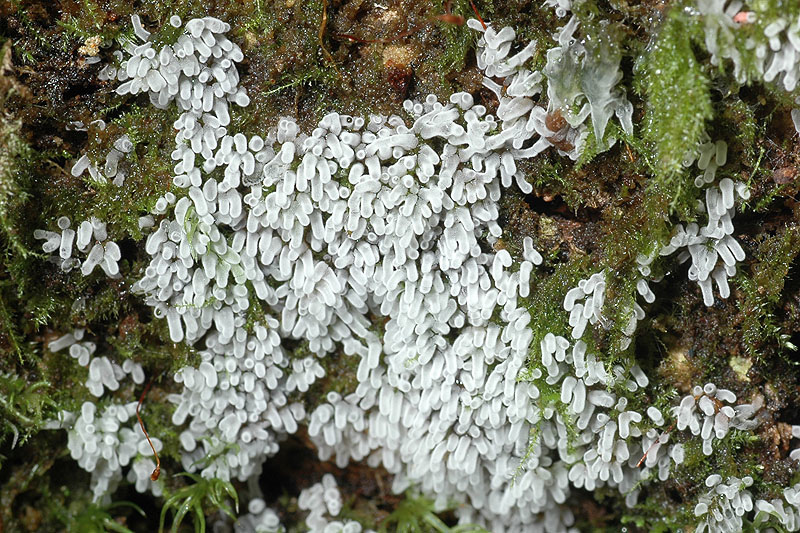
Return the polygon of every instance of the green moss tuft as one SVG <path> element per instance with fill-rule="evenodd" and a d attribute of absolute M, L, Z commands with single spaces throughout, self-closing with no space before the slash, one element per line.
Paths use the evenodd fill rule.
<path fill-rule="evenodd" d="M 39 381 L 31 384 L 24 378 L 16 375 L 8 374 L 0 374 L 0 444 L 4 444 L 10 439 L 10 450 L 22 444 L 32 435 L 41 429 L 45 421 L 56 416 L 57 408 L 56 404 L 49 395 L 42 393 L 50 388 L 50 384 L 46 381 Z M 3 461 L 0 454 L 0 467 Z"/>
<path fill-rule="evenodd" d="M 735 282 L 745 296 L 738 303 L 742 318 L 742 338 L 748 355 L 762 360 L 765 344 L 771 344 L 773 349 L 784 349 L 786 339 L 776 317 L 777 310 L 790 268 L 800 252 L 800 227 L 796 223 L 786 227 L 783 231 L 774 236 L 766 237 L 761 243 L 755 253 L 757 261 L 752 268 L 752 277 L 743 274 L 736 277 Z"/>
<path fill-rule="evenodd" d="M 690 182 L 683 171 L 682 163 L 686 153 L 697 146 L 705 132 L 705 124 L 713 115 L 708 78 L 696 57 L 691 42 L 692 25 L 677 7 L 670 10 L 656 38 L 650 45 L 639 67 L 638 82 L 640 88 L 647 98 L 647 111 L 644 128 L 645 138 L 654 146 L 657 157 L 655 181 L 660 184 L 673 200 L 673 208 L 688 200 L 684 197 Z"/>

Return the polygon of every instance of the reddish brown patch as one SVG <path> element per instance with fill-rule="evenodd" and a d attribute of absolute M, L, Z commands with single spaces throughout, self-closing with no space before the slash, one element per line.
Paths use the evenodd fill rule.
<path fill-rule="evenodd" d="M 436 17 L 436 18 L 444 23 L 461 26 L 466 22 L 463 16 L 451 14 L 443 14 Z"/>
<path fill-rule="evenodd" d="M 407 65 L 398 64 L 390 59 L 385 65 L 385 69 L 388 83 L 399 96 L 405 97 L 414 71 Z"/>
<path fill-rule="evenodd" d="M 119 339 L 124 340 L 129 333 L 136 330 L 139 324 L 138 314 L 134 313 L 126 316 L 119 324 Z"/>
<path fill-rule="evenodd" d="M 773 181 L 778 185 L 782 185 L 792 183 L 796 179 L 797 175 L 797 169 L 793 167 L 787 167 L 779 168 L 773 171 L 772 176 Z"/>
<path fill-rule="evenodd" d="M 554 132 L 560 131 L 562 129 L 567 125 L 567 121 L 562 115 L 560 109 L 557 109 L 551 113 L 547 114 L 545 118 L 545 124 L 548 129 Z"/>
<path fill-rule="evenodd" d="M 574 145 L 568 141 L 564 140 L 556 140 L 553 138 L 546 138 L 550 143 L 558 149 L 563 151 L 568 152 L 574 149 Z"/>

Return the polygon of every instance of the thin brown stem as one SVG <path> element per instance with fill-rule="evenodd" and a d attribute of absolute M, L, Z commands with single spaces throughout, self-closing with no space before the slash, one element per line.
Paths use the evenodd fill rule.
<path fill-rule="evenodd" d="M 475 5 L 472 0 L 470 0 L 470 3 L 472 8 L 476 15 L 484 30 L 486 30 L 487 26 L 483 20 Z"/>
<path fill-rule="evenodd" d="M 677 421 L 674 421 L 668 429 L 657 438 L 644 454 L 639 461 L 636 466 L 637 469 L 642 465 L 650 451 L 656 446 L 656 444 L 660 443 L 661 437 L 665 435 L 670 433 L 674 428 Z"/>
<path fill-rule="evenodd" d="M 320 47 L 327 61 L 329 61 L 341 79 L 342 76 L 337 67 L 330 53 L 326 48 L 323 41 L 324 35 L 327 27 L 328 17 L 327 12 L 328 4 L 327 0 L 323 0 L 323 10 L 321 23 L 319 29 L 318 38 Z"/>
<path fill-rule="evenodd" d="M 143 422 L 139 412 L 144 399 L 152 384 L 153 380 L 151 379 L 143 390 L 136 408 L 136 415 L 141 428 L 154 454 L 156 461 L 156 466 L 150 477 L 152 481 L 156 481 L 159 478 L 161 469 L 160 460 Z"/>

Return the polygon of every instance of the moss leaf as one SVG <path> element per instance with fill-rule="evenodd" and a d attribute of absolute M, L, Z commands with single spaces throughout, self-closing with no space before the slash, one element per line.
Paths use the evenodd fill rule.
<path fill-rule="evenodd" d="M 708 80 L 695 56 L 691 45 L 690 24 L 679 12 L 673 11 L 668 16 L 657 37 L 651 44 L 644 59 L 642 87 L 647 98 L 647 113 L 645 123 L 645 136 L 655 147 L 658 159 L 656 166 L 656 180 L 664 185 L 667 192 L 677 199 L 687 182 L 682 173 L 682 162 L 687 151 L 692 150 L 697 146 L 705 130 L 705 122 L 713 115 Z"/>

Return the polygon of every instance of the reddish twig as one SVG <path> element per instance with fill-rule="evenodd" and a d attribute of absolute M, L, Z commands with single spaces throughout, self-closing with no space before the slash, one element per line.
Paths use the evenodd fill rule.
<path fill-rule="evenodd" d="M 136 408 L 136 415 L 141 428 L 154 454 L 156 461 L 156 466 L 150 477 L 152 481 L 156 481 L 159 477 L 161 468 L 159 457 L 149 436 L 139 412 L 140 408 L 149 389 L 152 384 L 153 380 L 151 379 L 143 390 Z"/>
<path fill-rule="evenodd" d="M 439 15 L 435 17 L 438 20 L 445 23 L 460 26 L 464 24 L 465 21 L 463 16 L 447 13 L 445 14 Z"/>
<path fill-rule="evenodd" d="M 483 28 L 485 31 L 487 28 L 487 26 L 483 20 L 475 5 L 472 0 L 470 0 L 470 4 L 477 17 Z"/>
<path fill-rule="evenodd" d="M 635 161 L 635 159 L 630 147 L 627 143 L 625 144 L 629 159 L 633 164 Z"/>
<path fill-rule="evenodd" d="M 636 466 L 637 469 L 642 465 L 650 451 L 656 446 L 656 444 L 660 443 L 661 437 L 666 434 L 668 434 L 673 430 L 675 426 L 677 421 L 674 421 L 668 429 L 657 438 L 644 454 L 639 461 Z"/>

